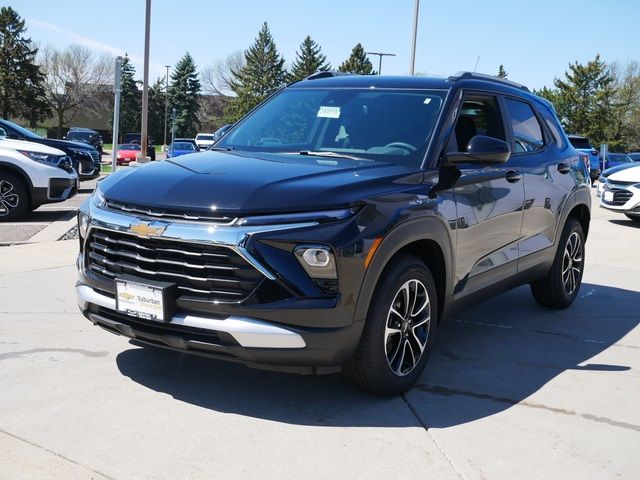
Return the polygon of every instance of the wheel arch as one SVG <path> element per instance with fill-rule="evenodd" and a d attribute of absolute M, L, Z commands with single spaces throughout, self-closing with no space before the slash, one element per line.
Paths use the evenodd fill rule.
<path fill-rule="evenodd" d="M 438 315 L 439 321 L 445 316 L 449 299 L 452 294 L 454 258 L 453 260 L 452 236 L 447 223 L 438 217 L 428 217 L 405 222 L 395 227 L 390 233 L 386 235 L 375 253 L 363 280 L 357 302 L 354 319 L 364 324 L 375 289 L 385 269 L 398 254 L 407 254 L 417 257 L 428 266 L 434 278 L 438 299 Z"/>

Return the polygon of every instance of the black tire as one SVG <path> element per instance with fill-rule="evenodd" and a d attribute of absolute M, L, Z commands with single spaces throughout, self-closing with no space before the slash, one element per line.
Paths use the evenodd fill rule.
<path fill-rule="evenodd" d="M 346 377 L 361 388 L 374 394 L 391 396 L 401 394 L 414 385 L 424 369 L 433 345 L 437 326 L 437 315 L 438 309 L 435 282 L 427 266 L 416 258 L 401 253 L 385 269 L 374 292 L 359 346 L 354 356 L 342 367 Z M 404 310 L 403 299 L 404 292 L 403 287 L 408 284 L 407 295 L 412 296 L 412 291 L 416 293 L 415 301 L 404 302 L 412 305 L 404 317 L 392 313 L 392 307 Z M 394 324 L 394 333 L 386 334 L 388 322 Z M 422 345 L 422 354 L 416 357 L 414 350 L 419 351 Z M 403 357 L 399 358 L 401 346 Z M 406 353 L 411 356 L 405 359 Z M 409 368 L 413 360 L 413 368 Z M 426 296 L 426 303 L 422 300 Z M 390 361 L 388 355 L 393 357 Z"/>
<path fill-rule="evenodd" d="M 625 213 L 625 216 L 629 219 L 633 221 L 635 221 L 640 222 L 640 215 L 636 215 Z"/>
<path fill-rule="evenodd" d="M 564 227 L 552 267 L 546 277 L 530 284 L 533 296 L 537 303 L 544 307 L 552 309 L 563 309 L 568 307 L 578 295 L 584 270 L 585 260 L 585 239 L 581 224 L 574 218 L 569 218 Z M 579 242 L 576 247 L 572 247 L 575 241 Z"/>
<path fill-rule="evenodd" d="M 0 172 L 0 222 L 6 222 L 15 220 L 24 215 L 30 209 L 30 201 L 28 191 L 22 179 L 16 175 L 10 173 Z"/>

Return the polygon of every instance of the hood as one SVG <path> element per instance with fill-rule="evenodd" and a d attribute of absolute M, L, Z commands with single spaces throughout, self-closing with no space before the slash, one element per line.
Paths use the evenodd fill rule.
<path fill-rule="evenodd" d="M 405 188 L 407 184 L 415 184 L 421 182 L 422 174 L 419 170 L 388 163 L 281 154 L 208 152 L 187 155 L 174 159 L 157 162 L 109 176 L 99 184 L 106 199 L 133 205 L 173 210 L 211 213 L 212 209 L 219 213 L 232 215 L 243 214 L 307 211 L 345 207 L 358 203 L 360 199 Z"/>
<path fill-rule="evenodd" d="M 64 156 L 66 152 L 43 144 L 21 140 L 2 139 L 4 140 L 0 140 L 0 148 L 5 148 L 13 150 L 27 151 L 49 155 Z"/>
<path fill-rule="evenodd" d="M 63 150 L 71 148 L 75 148 L 83 150 L 95 150 L 95 148 L 88 144 L 76 141 L 60 140 L 47 138 L 43 138 L 38 142 L 55 148 Z"/>
<path fill-rule="evenodd" d="M 640 183 L 640 165 L 634 165 L 624 164 L 619 167 L 615 167 L 609 170 L 605 171 L 607 180 L 615 182 L 636 183 Z"/>

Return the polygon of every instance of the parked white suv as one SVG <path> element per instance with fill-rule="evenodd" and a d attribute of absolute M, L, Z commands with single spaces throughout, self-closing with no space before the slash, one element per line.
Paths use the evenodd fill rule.
<path fill-rule="evenodd" d="M 628 218 L 636 221 L 640 221 L 640 164 L 632 166 L 626 167 L 616 167 L 605 171 L 601 177 L 600 185 L 598 187 L 601 192 L 601 206 L 607 209 L 624 213 Z"/>
<path fill-rule="evenodd" d="M 63 151 L 41 144 L 26 141 L 2 139 L 0 143 L 0 222 L 13 220 L 46 203 L 51 203 L 63 201 L 75 195 L 78 187 L 78 176 L 73 168 L 71 160 Z"/>
<path fill-rule="evenodd" d="M 204 150 L 210 146 L 214 143 L 214 133 L 198 133 L 195 138 L 196 144 L 200 150 Z"/>

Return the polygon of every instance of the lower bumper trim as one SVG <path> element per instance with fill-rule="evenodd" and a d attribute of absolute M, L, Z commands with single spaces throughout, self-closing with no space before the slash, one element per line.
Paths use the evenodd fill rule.
<path fill-rule="evenodd" d="M 261 320 L 245 317 L 230 316 L 222 319 L 178 313 L 171 318 L 170 324 L 207 330 L 214 332 L 224 332 L 230 334 L 242 347 L 255 348 L 298 349 L 306 347 L 304 339 L 295 332 L 279 326 Z M 88 309 L 89 304 L 94 304 L 107 309 L 116 311 L 115 299 L 97 292 L 88 285 L 76 285 L 76 290 L 79 306 L 83 312 Z"/>

